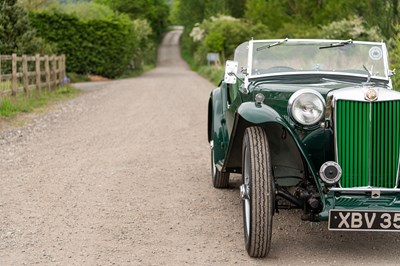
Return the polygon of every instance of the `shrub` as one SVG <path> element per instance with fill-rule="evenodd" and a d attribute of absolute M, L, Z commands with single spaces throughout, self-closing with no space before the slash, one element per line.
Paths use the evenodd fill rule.
<path fill-rule="evenodd" d="M 36 27 L 38 35 L 45 39 L 48 42 L 55 44 L 57 53 L 66 55 L 67 61 L 67 71 L 81 74 L 90 73 L 111 78 L 121 75 L 138 55 L 137 51 L 140 43 L 143 43 L 147 35 L 139 36 L 137 29 L 137 25 L 130 20 L 127 16 L 116 16 L 99 19 L 88 19 L 84 20 L 80 19 L 74 15 L 59 13 L 58 11 L 33 13 L 32 12 L 31 17 L 32 24 Z M 146 24 L 143 21 L 136 23 Z"/>
<path fill-rule="evenodd" d="M 114 11 L 109 7 L 104 5 L 88 2 L 80 2 L 76 3 L 71 3 L 59 5 L 55 8 L 62 13 L 71 14 L 69 15 L 74 15 L 83 20 L 94 20 L 105 19 L 115 17 Z"/>
<path fill-rule="evenodd" d="M 205 63 L 207 52 L 215 52 L 220 53 L 222 61 L 233 57 L 234 50 L 239 44 L 252 38 L 264 38 L 270 34 L 268 27 L 264 25 L 260 24 L 253 25 L 243 20 L 234 18 L 229 16 L 210 17 L 212 18 L 202 21 L 204 22 L 195 25 L 190 34 L 193 42 L 192 49 L 195 54 L 194 56 L 197 63 Z"/>
<path fill-rule="evenodd" d="M 356 16 L 346 19 L 338 21 L 333 22 L 327 25 L 321 27 L 320 36 L 321 38 L 334 39 L 349 39 L 358 40 L 375 41 L 379 41 L 383 39 L 383 38 L 378 27 L 374 26 L 375 27 L 368 28 L 362 17 Z"/>

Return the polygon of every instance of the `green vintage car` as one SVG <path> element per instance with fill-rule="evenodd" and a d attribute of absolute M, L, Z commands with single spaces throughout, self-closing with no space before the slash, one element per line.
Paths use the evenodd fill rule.
<path fill-rule="evenodd" d="M 217 188 L 228 188 L 230 173 L 242 173 L 240 195 L 243 201 L 243 214 L 245 247 L 251 257 L 265 257 L 270 250 L 273 217 L 279 210 L 297 208 L 303 210 L 302 219 L 310 221 L 328 221 L 329 230 L 360 231 L 400 231 L 400 93 L 392 89 L 391 76 L 394 72 L 389 70 L 387 49 L 384 43 L 346 40 L 314 40 L 285 39 L 281 40 L 252 40 L 237 46 L 233 61 L 227 61 L 224 80 L 211 93 L 208 109 L 208 138 L 211 148 L 212 184 Z"/>

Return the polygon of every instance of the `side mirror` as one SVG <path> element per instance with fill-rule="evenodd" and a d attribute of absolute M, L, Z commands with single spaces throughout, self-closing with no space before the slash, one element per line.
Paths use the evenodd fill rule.
<path fill-rule="evenodd" d="M 224 80 L 227 84 L 235 84 L 237 79 L 238 62 L 229 60 L 227 60 L 226 63 L 225 71 Z"/>

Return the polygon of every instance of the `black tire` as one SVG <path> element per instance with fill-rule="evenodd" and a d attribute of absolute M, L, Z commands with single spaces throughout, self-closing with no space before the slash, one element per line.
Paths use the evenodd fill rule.
<path fill-rule="evenodd" d="M 243 184 L 241 187 L 241 194 L 243 201 L 243 213 L 245 246 L 250 257 L 263 257 L 267 256 L 270 250 L 271 243 L 273 214 L 274 214 L 274 188 L 269 149 L 267 137 L 265 131 L 259 127 L 252 127 L 246 129 L 243 142 L 242 157 L 242 168 Z"/>
<path fill-rule="evenodd" d="M 211 169 L 212 183 L 215 188 L 227 188 L 229 184 L 229 173 L 219 171 L 216 166 L 214 160 L 214 150 L 215 149 L 211 148 Z"/>

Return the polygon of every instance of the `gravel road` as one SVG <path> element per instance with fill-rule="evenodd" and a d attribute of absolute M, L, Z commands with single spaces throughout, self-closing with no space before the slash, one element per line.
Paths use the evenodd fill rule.
<path fill-rule="evenodd" d="M 114 81 L 75 84 L 87 93 L 77 98 L 57 105 L 47 112 L 30 117 L 23 127 L 2 127 L 0 134 L 0 265 L 241 265 L 396 265 L 400 254 L 400 236 L 392 233 L 346 233 L 328 232 L 326 223 L 301 222 L 299 211 L 282 211 L 274 217 L 273 241 L 270 257 L 263 259 L 250 259 L 244 249 L 241 202 L 238 189 L 240 177 L 234 176 L 231 189 L 219 190 L 212 188 L 209 165 L 209 149 L 206 132 L 207 102 L 213 85 L 190 70 L 180 58 L 178 43 L 180 31 L 173 31 L 167 34 L 159 51 L 159 63 L 157 68 L 137 78 Z"/>

